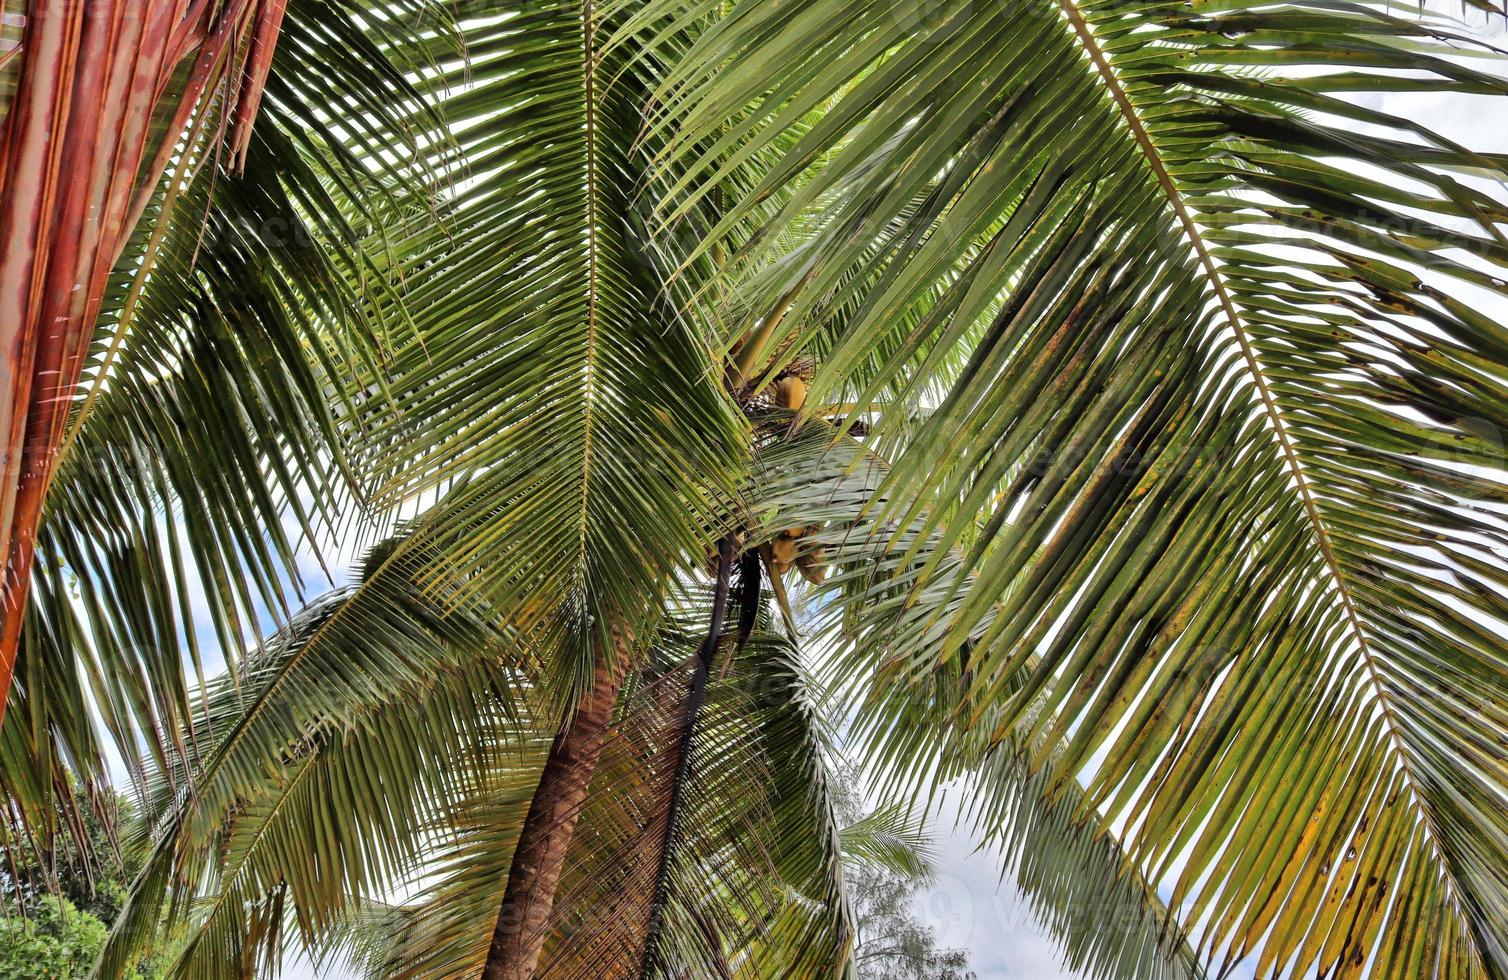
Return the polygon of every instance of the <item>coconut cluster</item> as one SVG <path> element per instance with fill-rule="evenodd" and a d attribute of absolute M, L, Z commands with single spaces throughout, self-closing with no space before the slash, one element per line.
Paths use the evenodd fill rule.
<path fill-rule="evenodd" d="M 800 539 L 818 534 L 823 525 L 816 524 L 786 530 L 776 537 L 770 546 L 771 565 L 775 574 L 783 576 L 789 573 L 794 566 L 805 580 L 814 585 L 824 583 L 827 573 L 827 559 L 826 548 L 819 544 L 809 544 L 803 548 Z"/>

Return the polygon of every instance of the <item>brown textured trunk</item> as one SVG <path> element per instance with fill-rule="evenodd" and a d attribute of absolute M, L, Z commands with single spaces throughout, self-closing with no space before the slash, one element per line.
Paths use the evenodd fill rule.
<path fill-rule="evenodd" d="M 630 645 L 626 636 L 618 635 L 611 646 L 599 649 L 593 686 L 554 741 L 513 855 L 507 886 L 482 975 L 483 980 L 530 980 L 534 975 L 569 846 L 599 760 L 620 688 L 628 669 Z"/>

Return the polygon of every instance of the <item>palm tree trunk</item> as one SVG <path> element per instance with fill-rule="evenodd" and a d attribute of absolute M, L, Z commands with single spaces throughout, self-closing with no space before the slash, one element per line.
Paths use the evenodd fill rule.
<path fill-rule="evenodd" d="M 629 663 L 630 642 L 627 637 L 616 633 L 612 644 L 599 650 L 593 687 L 579 703 L 573 716 L 556 736 L 514 852 L 507 885 L 482 976 L 483 980 L 531 980 L 534 974 L 569 846 L 603 748 L 604 739 Z"/>

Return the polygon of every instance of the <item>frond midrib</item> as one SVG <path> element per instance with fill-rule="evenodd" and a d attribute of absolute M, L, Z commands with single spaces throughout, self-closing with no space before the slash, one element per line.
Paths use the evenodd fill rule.
<path fill-rule="evenodd" d="M 1374 689 L 1388 736 L 1401 765 L 1405 782 L 1423 820 L 1429 845 L 1441 867 L 1448 902 L 1462 919 L 1471 923 L 1459 900 L 1462 891 L 1445 848 L 1431 806 L 1423 792 L 1400 727 L 1330 537 L 1284 419 L 1231 295 L 1177 184 L 1108 57 L 1073 0 L 1058 0 L 1061 10 L 1163 192 L 1194 253 L 1236 341 L 1288 471 L 1345 616 L 1349 632 L 1354 636 L 1370 686 Z M 1482 952 L 1473 924 L 1464 931 L 1481 956 Z"/>
<path fill-rule="evenodd" d="M 194 930 L 178 955 L 177 962 L 181 965 L 197 944 L 206 938 L 215 919 L 226 909 L 228 901 L 235 897 L 232 892 L 242 883 L 257 849 L 306 777 L 314 770 L 314 764 L 319 756 L 318 751 L 310 751 L 295 773 L 284 776 L 284 781 L 280 784 L 277 801 L 255 830 L 250 841 L 241 846 L 242 858 L 235 866 L 228 884 L 222 877 L 219 890 L 212 900 L 209 912 Z"/>
<path fill-rule="evenodd" d="M 598 210 L 597 165 L 596 74 L 595 13 L 593 0 L 581 0 L 584 103 L 586 263 L 585 277 L 586 299 L 586 341 L 583 372 L 583 427 L 581 492 L 579 513 L 577 577 L 585 579 L 588 556 L 588 531 L 590 524 L 590 489 L 592 465 L 597 348 L 597 307 L 599 283 L 597 261 Z"/>

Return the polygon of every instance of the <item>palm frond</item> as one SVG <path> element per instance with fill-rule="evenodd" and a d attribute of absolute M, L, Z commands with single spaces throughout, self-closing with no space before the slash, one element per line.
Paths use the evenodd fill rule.
<path fill-rule="evenodd" d="M 704 704 L 690 743 L 685 742 L 685 714 L 706 616 L 670 617 L 648 667 L 632 680 L 602 757 L 568 855 L 538 972 L 544 976 L 842 976 L 849 934 L 841 890 L 841 856 L 825 785 L 821 744 L 790 645 L 762 631 L 707 678 Z M 368 975 L 388 977 L 471 976 L 482 964 L 516 841 L 544 753 L 540 750 L 504 761 L 494 785 L 457 807 L 439 837 L 425 892 L 412 906 L 379 910 L 355 927 L 355 946 Z"/>
<path fill-rule="evenodd" d="M 843 826 L 840 833 L 842 850 L 847 859 L 865 862 L 908 880 L 926 882 L 932 879 L 935 873 L 931 842 L 918 821 L 899 803 L 874 810 Z"/>
<path fill-rule="evenodd" d="M 249 789 L 216 836 L 213 861 L 199 899 L 183 903 L 186 929 L 172 970 L 175 976 L 216 978 L 234 975 L 234 965 L 257 961 L 273 965 L 258 974 L 276 972 L 290 949 L 321 949 L 371 897 L 420 867 L 435 822 L 490 769 L 487 752 L 517 752 L 518 706 L 507 684 L 477 669 L 409 693 L 400 703 L 390 702 L 359 722 L 308 731 L 283 757 L 260 788 Z M 254 910 L 275 901 L 285 913 L 277 919 L 259 923 Z"/>
<path fill-rule="evenodd" d="M 447 558 L 432 576 L 437 588 L 456 584 L 515 614 L 520 627 L 561 648 L 568 693 L 589 680 L 591 636 L 616 623 L 636 627 L 675 569 L 700 560 L 717 536 L 744 458 L 744 424 L 721 391 L 701 336 L 671 302 L 665 272 L 676 263 L 652 246 L 643 229 L 641 195 L 648 195 L 644 152 L 634 145 L 658 64 L 629 57 L 613 44 L 619 21 L 590 5 L 477 0 L 461 5 L 457 22 L 465 58 L 447 52 L 452 39 L 437 32 L 424 50 L 439 69 L 433 81 L 450 143 L 431 154 L 434 167 L 457 186 L 440 225 L 416 229 L 393 243 L 412 277 L 406 299 L 415 327 L 383 369 L 400 412 L 370 429 L 386 479 L 379 498 L 384 504 L 419 500 L 461 478 L 466 485 L 427 517 L 429 537 Z"/>
<path fill-rule="evenodd" d="M 488 726 L 517 733 L 523 708 L 508 673 L 524 666 L 521 653 L 485 611 L 461 602 L 438 602 L 413 585 L 424 552 L 389 544 L 372 553 L 360 583 L 313 602 L 244 666 L 238 682 L 227 677 L 215 684 L 196 727 L 206 733 L 203 746 L 153 781 L 150 854 L 101 956 L 98 974 L 116 977 L 133 949 L 180 922 L 192 922 L 202 938 L 185 950 L 186 966 L 212 976 L 241 947 L 263 954 L 279 936 L 270 919 L 253 938 L 244 917 L 248 902 L 285 901 L 307 941 L 314 943 L 346 914 L 351 897 L 380 889 L 415 860 L 436 808 L 458 789 Z M 361 805 L 331 809 L 344 799 Z"/>
<path fill-rule="evenodd" d="M 1505 336 L 1476 298 L 1504 295 L 1504 202 L 1494 187 L 1508 162 L 1366 105 L 1362 93 L 1506 94 L 1483 42 L 1427 10 L 1371 3 L 1173 5 L 941 3 L 918 23 L 907 5 L 818 0 L 778 6 L 736 2 L 664 86 L 666 154 L 694 194 L 699 141 L 728 127 L 756 146 L 817 105 L 835 101 L 753 198 L 806 178 L 773 227 L 824 208 L 823 223 L 802 254 L 748 289 L 765 310 L 798 283 L 780 358 L 823 348 L 814 397 L 855 403 L 884 436 L 892 412 L 889 520 L 938 528 L 943 545 L 971 536 L 962 578 L 937 549 L 920 569 L 897 568 L 904 607 L 934 610 L 893 653 L 904 676 L 952 670 L 966 686 L 959 722 L 1001 741 L 1022 735 L 1030 774 L 1052 771 L 1050 787 L 1082 786 L 1081 818 L 1114 830 L 1133 865 L 1166 892 L 1206 963 L 1223 969 L 1252 956 L 1259 975 L 1508 976 L 1508 836 L 1495 740 L 1508 710 L 1503 459 Z M 933 499 L 972 520 L 944 522 L 917 509 Z M 746 67 L 781 63 L 780 79 Z"/>
<path fill-rule="evenodd" d="M 1055 765 L 1030 766 L 1040 742 L 1028 741 L 1036 715 L 1009 728 L 1003 710 L 971 700 L 975 644 L 994 621 L 987 617 L 964 642 L 962 654 L 948 661 L 941 654 L 952 642 L 947 621 L 974 583 L 964 553 L 947 548 L 940 533 L 920 517 L 903 526 L 885 516 L 889 466 L 865 446 L 813 422 L 794 436 L 761 446 L 756 474 L 762 533 L 794 525 L 820 528 L 800 540 L 832 566 L 827 582 L 808 597 L 814 631 L 831 652 L 823 674 L 833 700 L 844 706 L 848 737 L 876 777 L 882 798 L 930 805 L 939 787 L 961 780 L 972 801 L 963 814 L 983 839 L 1001 844 L 1024 894 L 1062 947 L 1067 961 L 1090 977 L 1200 977 L 1188 936 L 1111 831 L 1088 809 L 1083 790 Z M 1013 681 L 1017 689 L 1029 672 L 1021 671 Z"/>
<path fill-rule="evenodd" d="M 359 517 L 362 484 L 349 450 L 357 425 L 350 364 L 375 363 L 394 320 L 391 283 L 375 272 L 371 223 L 422 205 L 426 187 L 417 177 L 369 172 L 342 143 L 326 141 L 332 121 L 320 93 L 333 80 L 371 109 L 340 132 L 370 148 L 403 146 L 419 96 L 361 29 L 358 3 L 293 0 L 281 24 L 285 44 L 271 62 L 260 125 L 237 144 L 246 173 L 232 175 L 207 132 L 186 141 L 168 180 L 141 185 L 142 219 L 120 245 L 121 257 L 105 283 L 79 388 L 72 397 L 36 539 L 37 559 L 16 681 L 20 718 L 0 728 L 0 740 L 26 740 L 6 773 L 6 792 L 50 833 L 50 814 L 74 801 L 42 790 L 67 783 L 66 768 L 87 788 L 103 781 L 108 754 L 118 752 L 134 776 L 186 753 L 194 739 L 190 670 L 201 684 L 219 657 L 235 672 L 240 651 L 302 601 L 301 581 L 327 541 Z"/>
<path fill-rule="evenodd" d="M 6 561 L 0 634 L 0 719 L 20 643 L 38 524 L 108 281 L 151 194 L 171 168 L 166 194 L 213 153 L 239 158 L 250 137 L 285 8 L 284 0 L 241 0 L 228 5 L 146 2 L 129 11 L 27 2 L 13 59 L 17 65 L 0 111 L 5 123 L 0 159 L 0 225 L 7 243 L 0 265 L 8 300 L 0 332 L 6 351 L 0 417 L 6 448 L 0 480 L 0 545 Z M 151 267 L 149 250 L 138 274 Z"/>

